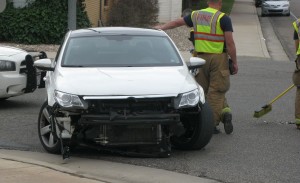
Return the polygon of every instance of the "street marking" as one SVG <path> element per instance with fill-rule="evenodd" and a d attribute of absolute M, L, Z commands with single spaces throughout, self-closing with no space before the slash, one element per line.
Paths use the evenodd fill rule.
<path fill-rule="evenodd" d="M 294 18 L 296 21 L 298 19 L 291 11 L 290 13 Z"/>

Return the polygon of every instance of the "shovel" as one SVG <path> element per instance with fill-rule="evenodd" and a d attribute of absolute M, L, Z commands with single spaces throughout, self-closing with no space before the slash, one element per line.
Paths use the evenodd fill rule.
<path fill-rule="evenodd" d="M 284 91 L 277 96 L 268 104 L 263 106 L 261 110 L 257 111 L 254 112 L 254 116 L 252 117 L 259 118 L 264 115 L 271 111 L 272 109 L 272 105 L 273 103 L 284 95 L 294 87 L 295 86 L 294 84 L 292 85 Z"/>

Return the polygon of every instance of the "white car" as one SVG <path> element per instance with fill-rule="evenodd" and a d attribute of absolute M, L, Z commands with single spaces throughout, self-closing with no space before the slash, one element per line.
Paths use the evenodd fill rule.
<path fill-rule="evenodd" d="M 271 15 L 281 15 L 290 16 L 290 4 L 289 0 L 262 0 L 261 10 L 261 14 L 262 16 Z"/>
<path fill-rule="evenodd" d="M 151 29 L 116 27 L 92 28 L 71 31 L 66 34 L 65 39 L 60 48 L 56 60 L 44 59 L 35 61 L 34 65 L 39 69 L 48 71 L 44 79 L 46 83 L 47 99 L 41 108 L 38 123 L 38 132 L 41 143 L 46 151 L 53 153 L 62 152 L 64 158 L 69 157 L 69 149 L 77 144 L 102 149 L 119 150 L 125 147 L 128 154 L 165 157 L 170 156 L 171 146 L 182 149 L 200 149 L 207 145 L 213 134 L 212 112 L 205 99 L 202 87 L 198 85 L 190 71 L 203 65 L 206 61 L 192 56 L 188 65 L 185 63 L 176 46 L 164 31 Z"/>
<path fill-rule="evenodd" d="M 37 88 L 37 75 L 36 70 L 33 66 L 33 61 L 34 57 L 27 52 L 21 49 L 13 47 L 0 45 L 0 100 L 4 100 L 8 98 L 32 92 Z M 46 58 L 45 53 L 42 54 L 45 55 L 39 58 Z"/>

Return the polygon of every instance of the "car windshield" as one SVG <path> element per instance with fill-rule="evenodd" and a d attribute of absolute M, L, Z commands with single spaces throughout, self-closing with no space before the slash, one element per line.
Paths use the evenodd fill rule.
<path fill-rule="evenodd" d="M 142 36 L 120 35 L 103 35 L 101 36 L 79 37 L 70 38 L 67 44 L 64 54 L 62 64 L 63 67 L 135 67 L 158 66 L 178 66 L 183 64 L 177 51 L 171 42 L 167 37 L 151 36 Z"/>

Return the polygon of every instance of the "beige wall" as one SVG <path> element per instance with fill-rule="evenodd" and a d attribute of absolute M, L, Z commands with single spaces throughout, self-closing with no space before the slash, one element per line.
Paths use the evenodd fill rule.
<path fill-rule="evenodd" d="M 159 0 L 159 10 L 158 21 L 161 22 L 166 22 L 177 19 L 178 18 L 181 16 L 182 2 L 181 0 Z"/>
<path fill-rule="evenodd" d="M 102 19 L 102 22 L 105 27 L 107 21 L 109 17 L 110 10 L 113 4 L 113 1 L 115 0 L 107 0 L 107 6 L 104 6 L 104 4 L 105 0 L 85 0 L 86 10 L 88 16 L 91 23 L 92 23 L 92 27 L 97 27 L 102 25 L 98 24 L 100 23 L 100 18 Z M 102 5 L 100 7 L 100 3 L 101 1 Z M 102 14 L 100 17 L 100 12 Z M 100 9 L 100 8 L 102 8 L 101 12 Z"/>
<path fill-rule="evenodd" d="M 100 18 L 100 0 L 85 0 L 85 7 L 86 5 L 85 9 L 89 18 L 90 22 L 92 23 L 92 27 L 98 27 L 98 23 Z"/>

